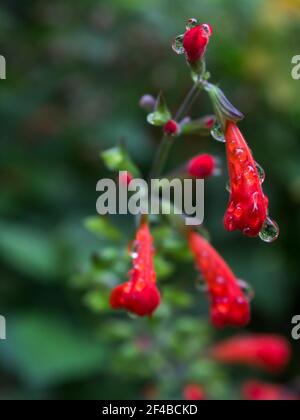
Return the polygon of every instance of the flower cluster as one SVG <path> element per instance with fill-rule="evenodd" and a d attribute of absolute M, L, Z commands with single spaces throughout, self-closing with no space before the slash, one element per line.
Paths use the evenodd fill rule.
<path fill-rule="evenodd" d="M 270 242 L 279 235 L 275 224 L 266 226 L 267 221 L 271 220 L 268 216 L 268 200 L 263 192 L 262 185 L 264 177 L 253 157 L 252 153 L 237 124 L 243 117 L 242 113 L 233 106 L 218 86 L 209 83 L 209 74 L 206 70 L 205 55 L 208 44 L 213 32 L 210 24 L 199 24 L 196 19 L 189 19 L 184 35 L 180 35 L 174 40 L 173 49 L 179 54 L 184 54 L 191 70 L 194 86 L 174 117 L 170 111 L 163 93 L 159 94 L 157 99 L 148 94 L 143 96 L 140 101 L 140 106 L 149 112 L 146 119 L 150 124 L 161 127 L 163 132 L 163 142 L 150 174 L 159 176 L 175 137 L 199 133 L 203 135 L 211 132 L 213 137 L 225 143 L 229 175 L 230 200 L 224 219 L 225 228 L 229 231 L 239 230 L 248 237 L 261 236 L 266 242 Z M 235 326 L 241 327 L 247 325 L 250 320 L 250 300 L 245 290 L 245 284 L 239 280 L 223 259 L 210 243 L 199 234 L 185 227 L 185 232 L 188 238 L 188 244 L 195 258 L 197 267 L 203 278 L 211 305 L 211 320 L 216 327 Z M 110 303 L 112 308 L 123 308 L 140 316 L 151 315 L 160 303 L 160 295 L 156 285 L 156 276 L 153 259 L 153 241 L 148 224 L 145 220 L 137 230 L 133 260 L 133 265 L 129 281 L 116 287 L 111 294 Z M 254 339 L 248 338 L 216 350 L 214 356 L 219 358 L 227 356 L 228 360 L 246 362 L 275 369 L 280 367 L 289 357 L 288 347 L 283 343 L 263 337 Z M 202 153 L 190 159 L 184 168 L 184 175 L 204 179 L 220 173 L 218 159 L 214 155 Z M 207 92 L 212 102 L 215 114 L 193 120 L 187 114 L 200 89 Z M 127 186 L 138 172 L 129 162 L 128 156 L 125 158 L 114 153 L 109 166 L 117 169 L 116 165 L 122 163 L 122 171 L 127 170 L 119 180 L 121 185 Z"/>
<path fill-rule="evenodd" d="M 153 240 L 147 223 L 143 223 L 138 230 L 134 247 L 134 251 L 132 255 L 133 261 L 133 267 L 131 272 L 129 281 L 118 286 L 112 291 L 110 299 L 111 308 L 118 309 L 122 308 L 139 316 L 150 316 L 158 306 L 160 302 L 160 294 L 156 285 L 156 275 L 153 260 Z"/>

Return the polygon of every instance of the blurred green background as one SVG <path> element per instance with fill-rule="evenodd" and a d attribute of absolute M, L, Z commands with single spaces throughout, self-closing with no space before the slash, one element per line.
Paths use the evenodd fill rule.
<path fill-rule="evenodd" d="M 228 198 L 224 148 L 212 139 L 188 138 L 177 142 L 169 162 L 171 168 L 197 153 L 208 151 L 220 157 L 224 174 L 206 182 L 206 224 L 214 244 L 226 258 L 237 275 L 252 284 L 256 292 L 250 330 L 277 333 L 290 337 L 292 316 L 300 313 L 299 251 L 300 221 L 300 82 L 291 78 L 291 58 L 299 53 L 300 25 L 300 0 L 88 0 L 80 1 L 2 0 L 0 10 L 0 53 L 7 59 L 7 80 L 0 80 L 0 116 L 1 138 L 0 173 L 0 313 L 7 318 L 7 341 L 0 341 L 0 398 L 99 398 L 182 398 L 182 386 L 191 381 L 203 384 L 211 398 L 234 398 L 238 396 L 240 384 L 245 378 L 261 375 L 256 372 L 219 366 L 202 357 L 207 345 L 234 331 L 216 332 L 208 323 L 206 298 L 194 290 L 195 273 L 189 254 L 180 240 L 167 226 L 157 227 L 155 234 L 159 250 L 157 263 L 164 303 L 152 320 L 135 320 L 122 313 L 112 313 L 106 305 L 110 287 L 125 279 L 130 264 L 125 247 L 135 232 L 132 218 L 112 220 L 121 236 L 102 226 L 88 226 L 99 231 L 98 237 L 85 228 L 83 219 L 95 215 L 96 181 L 108 173 L 99 159 L 99 152 L 124 139 L 133 158 L 147 174 L 160 138 L 158 130 L 146 125 L 145 115 L 137 103 L 143 93 L 156 94 L 162 89 L 174 111 L 192 83 L 184 59 L 175 55 L 170 46 L 174 36 L 183 32 L 186 19 L 195 17 L 212 25 L 214 30 L 207 56 L 213 82 L 219 82 L 231 101 L 248 116 L 241 125 L 257 160 L 266 170 L 265 190 L 270 199 L 271 214 L 281 226 L 281 239 L 271 245 L 225 232 L 222 221 Z M 298 385 L 300 347 L 294 342 L 294 360 L 287 372 L 276 380 Z M 203 95 L 194 107 L 193 116 L 198 117 L 212 111 L 208 100 Z"/>

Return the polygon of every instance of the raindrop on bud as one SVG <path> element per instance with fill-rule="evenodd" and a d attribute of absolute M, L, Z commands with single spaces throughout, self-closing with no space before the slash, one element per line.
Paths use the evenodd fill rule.
<path fill-rule="evenodd" d="M 183 45 L 183 41 L 184 35 L 178 35 L 174 40 L 172 44 L 172 48 L 175 53 L 179 55 L 182 54 L 186 53 L 185 52 Z"/>
<path fill-rule="evenodd" d="M 248 301 L 250 302 L 254 299 L 255 295 L 254 288 L 245 281 L 240 279 L 239 278 L 238 283 L 246 297 L 247 297 Z"/>
<path fill-rule="evenodd" d="M 186 26 L 186 30 L 188 30 L 198 25 L 198 20 L 195 18 L 190 18 L 187 22 Z"/>

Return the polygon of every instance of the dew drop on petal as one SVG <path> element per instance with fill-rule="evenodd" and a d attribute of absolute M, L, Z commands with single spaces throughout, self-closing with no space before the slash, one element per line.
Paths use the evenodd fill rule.
<path fill-rule="evenodd" d="M 265 242 L 267 243 L 271 243 L 277 240 L 279 236 L 280 230 L 278 224 L 273 220 L 269 217 L 268 217 L 265 222 L 259 234 L 260 239 Z"/>
<path fill-rule="evenodd" d="M 131 319 L 136 320 L 138 317 L 138 315 L 134 313 L 130 312 L 127 312 L 128 317 Z"/>
<path fill-rule="evenodd" d="M 265 180 L 265 172 L 261 165 L 256 162 L 255 163 L 256 167 L 261 183 L 262 184 Z"/>
<path fill-rule="evenodd" d="M 231 192 L 231 188 L 230 181 L 227 181 L 226 186 L 225 184 L 225 188 L 230 194 Z"/>
<path fill-rule="evenodd" d="M 198 289 L 201 293 L 205 293 L 208 292 L 208 288 L 206 283 L 203 277 L 201 275 L 196 279 L 195 283 L 197 291 Z"/>
<path fill-rule="evenodd" d="M 214 139 L 219 142 L 225 143 L 225 137 L 222 129 L 220 125 L 220 124 L 217 123 L 211 131 L 211 134 Z"/>
<path fill-rule="evenodd" d="M 186 26 L 186 30 L 188 30 L 198 25 L 198 20 L 195 18 L 190 18 L 187 22 Z"/>
<path fill-rule="evenodd" d="M 243 280 L 239 279 L 238 282 L 239 285 L 241 289 L 245 295 L 249 302 L 250 302 L 254 299 L 255 295 L 254 289 L 253 288 L 250 284 Z"/>
<path fill-rule="evenodd" d="M 182 54 L 186 53 L 185 52 L 183 45 L 183 41 L 184 35 L 178 35 L 174 40 L 172 44 L 172 48 L 175 53 L 179 55 Z"/>

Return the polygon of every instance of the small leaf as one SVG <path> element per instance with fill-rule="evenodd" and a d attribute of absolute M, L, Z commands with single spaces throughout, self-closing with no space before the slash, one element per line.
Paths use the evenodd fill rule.
<path fill-rule="evenodd" d="M 113 241 L 119 241 L 121 237 L 121 235 L 119 231 L 111 224 L 107 218 L 99 216 L 91 216 L 93 217 L 89 217 L 84 220 L 84 226 L 91 232 L 95 234 Z"/>
<path fill-rule="evenodd" d="M 138 177 L 140 173 L 138 169 L 131 159 L 124 147 L 115 147 L 101 153 L 101 157 L 109 170 L 116 171 L 127 171 L 135 177 Z"/>
<path fill-rule="evenodd" d="M 162 126 L 168 122 L 171 118 L 172 116 L 167 106 L 164 96 L 161 93 L 158 97 L 155 108 L 155 111 L 147 116 L 147 120 L 151 125 L 158 126 Z"/>

